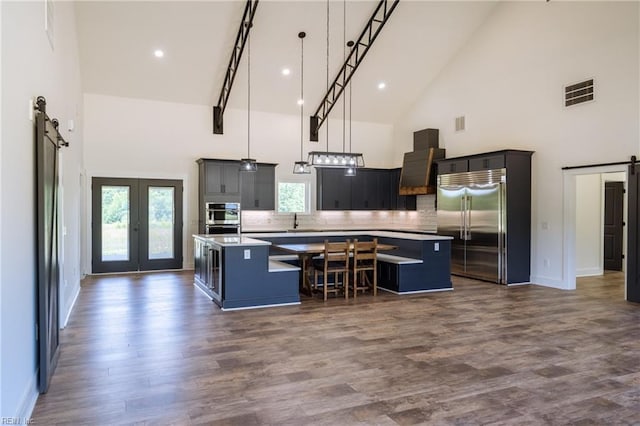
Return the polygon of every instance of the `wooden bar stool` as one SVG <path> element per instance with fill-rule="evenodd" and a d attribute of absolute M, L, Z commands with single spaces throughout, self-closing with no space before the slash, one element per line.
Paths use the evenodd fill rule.
<path fill-rule="evenodd" d="M 354 299 L 357 295 L 358 290 L 366 290 L 371 288 L 374 296 L 377 296 L 377 237 L 373 241 L 365 242 L 360 242 L 354 239 L 353 260 L 353 282 L 352 284 Z M 367 271 L 372 271 L 372 280 L 367 275 Z"/>
<path fill-rule="evenodd" d="M 350 255 L 350 239 L 343 242 L 330 242 L 325 240 L 324 254 L 322 259 L 315 259 L 313 263 L 314 273 L 314 287 L 317 288 L 319 274 L 322 274 L 323 280 L 323 294 L 325 302 L 329 292 L 334 293 L 344 292 L 345 298 L 348 298 L 349 265 Z M 331 273 L 333 276 L 333 282 L 330 289 L 329 277 Z M 341 276 L 341 282 L 338 280 Z"/>

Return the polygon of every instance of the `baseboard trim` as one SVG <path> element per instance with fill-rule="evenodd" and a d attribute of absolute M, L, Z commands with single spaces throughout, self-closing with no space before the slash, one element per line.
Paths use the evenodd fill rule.
<path fill-rule="evenodd" d="M 588 268 L 578 269 L 576 272 L 576 277 L 577 277 L 598 276 L 603 275 L 604 271 L 602 269 L 595 267 L 597 268 Z"/>
<path fill-rule="evenodd" d="M 563 290 L 570 290 L 565 282 L 555 279 L 547 277 L 539 276 L 532 276 L 530 282 L 531 284 Z"/>
<path fill-rule="evenodd" d="M 68 310 L 63 323 L 61 327 L 62 329 L 66 328 L 67 325 L 71 314 L 75 306 L 80 293 L 81 288 L 82 287 L 78 286 L 75 294 Z"/>
<path fill-rule="evenodd" d="M 426 290 L 408 291 L 402 292 L 398 292 L 388 289 L 382 287 L 378 287 L 378 289 L 384 291 L 392 293 L 398 295 L 404 295 L 417 294 L 430 293 L 448 291 L 452 291 L 455 289 L 451 288 L 434 289 Z"/>
<path fill-rule="evenodd" d="M 244 307 L 228 308 L 221 308 L 221 310 L 226 312 L 231 311 L 247 310 L 265 308 L 281 307 L 286 306 L 300 305 L 302 303 L 300 302 L 290 302 L 288 303 L 273 304 L 265 305 L 261 305 Z"/>
<path fill-rule="evenodd" d="M 14 418 L 22 421 L 21 425 L 22 424 L 28 424 L 27 420 L 31 419 L 37 400 L 39 396 L 38 385 L 38 381 L 39 371 L 37 368 L 35 373 L 28 384 L 22 397 L 20 405 L 17 412 Z"/>

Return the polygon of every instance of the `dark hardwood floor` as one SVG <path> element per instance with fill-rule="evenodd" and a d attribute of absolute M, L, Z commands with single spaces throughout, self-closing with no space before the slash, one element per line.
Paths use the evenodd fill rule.
<path fill-rule="evenodd" d="M 71 424 L 198 424 L 241 425 L 458 424 L 640 424 L 640 305 L 624 302 L 623 274 L 607 273 L 604 277 L 580 279 L 577 291 L 561 291 L 533 285 L 509 288 L 455 277 L 454 291 L 401 297 L 384 292 L 351 300 L 307 298 L 298 306 L 228 312 L 223 312 L 192 285 L 193 273 L 183 272 L 98 277 L 86 279 L 67 328 L 61 332 L 62 352 L 49 392 L 38 400 L 32 419 L 38 425 Z"/>

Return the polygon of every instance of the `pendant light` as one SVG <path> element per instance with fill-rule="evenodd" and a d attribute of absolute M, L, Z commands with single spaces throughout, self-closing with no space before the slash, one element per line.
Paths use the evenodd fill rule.
<path fill-rule="evenodd" d="M 247 45 L 248 49 L 247 54 L 247 72 L 248 76 L 247 103 L 247 158 L 242 158 L 240 164 L 240 171 L 247 172 L 257 172 L 257 164 L 255 159 L 251 158 L 250 151 L 250 94 L 251 72 L 250 64 L 251 52 L 251 36 L 249 31 L 247 38 Z"/>
<path fill-rule="evenodd" d="M 350 80 L 349 85 L 349 153 L 351 153 L 352 145 L 352 83 Z M 357 165 L 350 164 L 345 170 L 345 176 L 352 176 L 350 177 L 356 176 L 357 172 Z M 354 41 L 349 41 L 347 44 L 348 47 L 352 47 L 354 45 Z"/>
<path fill-rule="evenodd" d="M 294 162 L 293 174 L 310 174 L 311 172 L 308 161 L 303 161 L 303 136 L 304 104 L 304 39 L 306 36 L 306 32 L 299 32 L 298 36 L 301 42 L 301 61 L 300 74 L 301 78 L 300 95 L 299 103 L 300 107 L 300 161 Z"/>
<path fill-rule="evenodd" d="M 345 45 L 346 39 L 346 0 L 343 0 L 343 61 L 347 60 L 346 59 L 346 47 L 353 47 L 353 42 L 351 41 Z M 352 103 L 351 90 L 352 85 L 350 79 L 349 84 L 349 91 L 350 95 L 349 104 L 349 151 L 351 154 L 351 114 L 352 110 L 351 107 Z M 346 114 L 346 110 L 345 106 L 346 102 L 346 94 L 343 94 L 343 154 L 345 151 L 345 134 Z M 356 168 L 351 164 L 347 164 L 344 175 L 348 177 L 352 177 L 356 175 Z M 348 161 L 349 162 L 353 161 L 353 159 L 349 158 Z"/>
<path fill-rule="evenodd" d="M 313 166 L 327 168 L 349 168 L 364 167 L 364 160 L 361 153 L 344 153 L 344 137 L 343 140 L 343 152 L 330 152 L 328 147 L 329 143 L 329 122 L 327 119 L 326 124 L 326 139 L 327 151 L 313 151 L 308 153 L 308 163 Z M 326 30 L 327 34 L 326 65 L 326 89 L 328 93 L 329 87 L 329 27 L 329 0 L 327 0 L 327 5 Z M 346 29 L 346 20 L 345 27 Z M 344 121 L 344 113 L 343 118 Z"/>

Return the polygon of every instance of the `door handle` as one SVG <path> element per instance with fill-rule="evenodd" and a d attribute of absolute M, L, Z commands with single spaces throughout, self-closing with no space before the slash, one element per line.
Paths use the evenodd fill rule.
<path fill-rule="evenodd" d="M 466 228 L 466 240 L 470 240 L 471 238 L 471 230 L 470 232 L 471 226 L 471 216 L 472 202 L 472 198 L 471 196 L 467 196 L 467 202 L 468 200 L 466 211 L 467 215 Z"/>
<path fill-rule="evenodd" d="M 459 237 L 462 241 L 463 239 L 463 231 L 465 227 L 465 205 L 464 201 L 465 199 L 463 195 L 460 200 L 460 218 Z"/>

